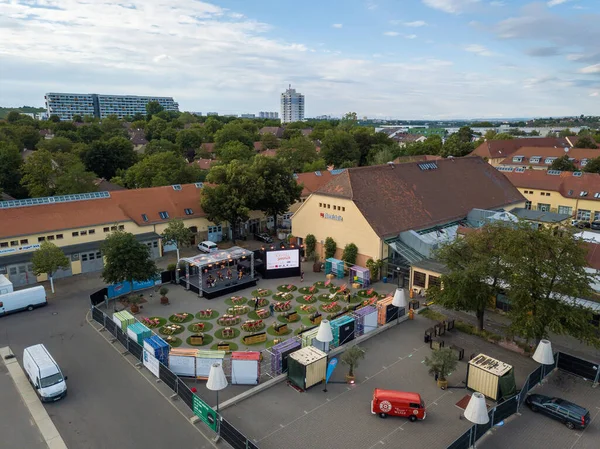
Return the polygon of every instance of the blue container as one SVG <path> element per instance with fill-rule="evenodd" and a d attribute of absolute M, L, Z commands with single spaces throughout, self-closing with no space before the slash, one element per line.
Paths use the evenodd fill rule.
<path fill-rule="evenodd" d="M 387 277 L 383 277 L 383 283 L 387 283 L 388 278 Z"/>
<path fill-rule="evenodd" d="M 330 344 L 331 346 L 336 347 L 340 346 L 353 340 L 355 336 L 355 319 L 352 317 L 346 315 L 334 320 L 330 323 L 332 331 L 333 336 L 333 340 Z"/>
<path fill-rule="evenodd" d="M 144 345 L 145 349 L 153 353 L 154 357 L 158 359 L 162 363 L 166 366 L 168 366 L 169 359 L 170 345 L 157 335 L 153 335 L 153 336 L 144 340 Z"/>

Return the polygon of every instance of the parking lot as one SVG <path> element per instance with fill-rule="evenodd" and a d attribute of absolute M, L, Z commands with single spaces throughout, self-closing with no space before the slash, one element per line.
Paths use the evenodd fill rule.
<path fill-rule="evenodd" d="M 224 416 L 242 431 L 256 440 L 261 449 L 321 447 L 343 448 L 416 447 L 445 448 L 470 427 L 469 422 L 459 419 L 463 410 L 454 405 L 468 392 L 464 387 L 468 354 L 481 352 L 511 364 L 515 367 L 516 382 L 519 387 L 536 365 L 532 360 L 476 338 L 455 331 L 445 335 L 446 345 L 453 343 L 465 349 L 466 358 L 459 363 L 459 368 L 449 378 L 451 388 L 445 391 L 437 388 L 435 381 L 428 373 L 423 360 L 432 352 L 423 341 L 423 331 L 431 325 L 431 321 L 419 316 L 413 321 L 407 321 L 380 334 L 360 345 L 368 352 L 356 372 L 357 384 L 351 386 L 343 383 L 347 368 L 339 364 L 325 393 L 320 384 L 301 394 L 284 382 L 223 411 Z M 374 387 L 419 392 L 428 406 L 427 417 L 424 421 L 413 423 L 401 418 L 381 419 L 370 413 L 370 402 Z"/>
<path fill-rule="evenodd" d="M 557 370 L 547 378 L 547 382 L 535 388 L 531 393 L 557 397 L 573 402 L 588 409 L 591 416 L 591 423 L 584 431 L 578 430 L 570 430 L 563 424 L 540 413 L 534 413 L 526 406 L 521 409 L 521 415 L 515 415 L 507 420 L 504 426 L 495 428 L 487 435 L 481 439 L 477 446 L 484 449 L 498 449 L 524 447 L 535 449 L 597 449 L 600 444 L 600 395 L 597 389 L 591 388 L 591 382 L 567 373 Z"/>

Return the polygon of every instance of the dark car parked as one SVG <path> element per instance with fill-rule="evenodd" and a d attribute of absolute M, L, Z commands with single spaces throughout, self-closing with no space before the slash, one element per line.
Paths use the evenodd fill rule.
<path fill-rule="evenodd" d="M 600 221 L 595 221 L 591 223 L 591 229 L 594 230 L 600 230 Z"/>
<path fill-rule="evenodd" d="M 273 238 L 266 233 L 255 233 L 254 236 L 256 240 L 261 241 L 265 243 L 273 243 Z"/>
<path fill-rule="evenodd" d="M 539 412 L 547 415 L 565 424 L 570 429 L 585 429 L 590 421 L 590 414 L 588 410 L 580 406 L 560 398 L 552 397 L 536 394 L 532 394 L 527 396 L 526 403 L 533 412 Z"/>

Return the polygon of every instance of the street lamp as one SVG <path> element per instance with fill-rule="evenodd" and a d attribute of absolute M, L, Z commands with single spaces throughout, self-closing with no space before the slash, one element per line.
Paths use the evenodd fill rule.
<path fill-rule="evenodd" d="M 329 342 L 333 341 L 333 336 L 331 326 L 329 320 L 322 320 L 319 327 L 316 337 L 316 340 L 322 343 L 322 348 L 324 352 L 328 352 L 329 346 Z M 325 378 L 325 387 L 323 391 L 327 393 L 327 378 Z"/>
<path fill-rule="evenodd" d="M 542 339 L 539 343 L 532 357 L 534 360 L 542 365 L 542 373 L 541 377 L 540 382 L 544 379 L 545 375 L 545 365 L 552 365 L 555 363 L 550 340 Z"/>
<path fill-rule="evenodd" d="M 221 363 L 215 363 L 211 366 L 206 386 L 208 390 L 216 391 L 217 404 L 216 407 L 217 418 L 219 421 L 219 391 L 227 387 L 228 382 L 222 367 Z M 217 434 L 215 440 L 216 443 L 220 438 L 220 424 L 217 428 Z"/>
<path fill-rule="evenodd" d="M 399 322 L 400 312 L 399 314 L 399 309 L 402 308 L 406 308 L 408 305 L 407 299 L 406 301 L 404 290 L 400 288 L 397 288 L 393 297 L 392 301 L 392 305 L 393 305 L 398 308 L 397 315 L 397 322 Z"/>
<path fill-rule="evenodd" d="M 399 267 L 400 266 L 396 267 L 396 273 L 397 277 L 398 289 L 400 286 L 401 272 L 401 268 Z"/>
<path fill-rule="evenodd" d="M 475 448 L 475 440 L 477 432 L 477 425 L 482 424 L 487 424 L 489 421 L 489 417 L 487 407 L 485 402 L 485 398 L 482 394 L 478 392 L 474 392 L 471 397 L 467 406 L 464 413 L 464 417 L 469 421 L 475 424 L 475 434 L 472 439 L 473 441 L 472 447 Z"/>

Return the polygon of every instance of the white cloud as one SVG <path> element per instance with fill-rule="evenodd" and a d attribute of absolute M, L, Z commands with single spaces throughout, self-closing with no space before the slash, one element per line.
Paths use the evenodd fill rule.
<path fill-rule="evenodd" d="M 416 20 L 418 21 L 407 22 L 403 23 L 404 26 L 411 27 L 422 27 L 426 25 L 426 22 L 421 20 Z"/>
<path fill-rule="evenodd" d="M 153 61 L 157 63 L 164 60 L 169 59 L 170 59 L 168 55 L 164 54 L 160 54 L 162 55 L 157 55 L 157 56 L 153 58 Z"/>
<path fill-rule="evenodd" d="M 372 10 L 377 9 L 378 5 L 372 0 L 367 0 L 365 4 L 365 6 L 368 10 Z"/>
<path fill-rule="evenodd" d="M 440 10 L 447 13 L 455 14 L 460 13 L 468 9 L 480 1 L 478 0 L 422 0 L 424 4 L 432 8 Z"/>
<path fill-rule="evenodd" d="M 332 24 L 332 27 L 335 28 L 339 29 L 343 27 L 343 24 L 339 23 Z"/>
<path fill-rule="evenodd" d="M 579 71 L 580 73 L 589 74 L 600 74 L 600 62 L 599 64 L 591 65 L 580 69 Z"/>
<path fill-rule="evenodd" d="M 394 37 L 399 35 L 401 33 L 394 31 L 387 31 L 383 33 L 385 36 Z"/>
<path fill-rule="evenodd" d="M 568 54 L 566 58 L 571 61 L 577 61 L 583 58 L 584 58 L 585 55 L 581 54 Z"/>
<path fill-rule="evenodd" d="M 493 53 L 485 47 L 481 45 L 477 44 L 472 44 L 465 47 L 464 50 L 468 52 L 476 54 L 480 56 L 484 56 L 486 57 L 493 56 L 494 53 Z"/>
<path fill-rule="evenodd" d="M 572 0 L 549 0 L 547 3 L 548 7 L 553 7 L 567 2 Z"/>
<path fill-rule="evenodd" d="M 501 7 L 506 5 L 506 3 L 502 1 L 492 1 L 491 0 L 490 5 L 496 7 Z"/>
<path fill-rule="evenodd" d="M 403 36 L 408 39 L 416 39 L 417 37 L 417 35 L 415 34 L 411 34 Z"/>
<path fill-rule="evenodd" d="M 590 93 L 589 97 L 590 96 L 591 97 L 595 97 L 600 96 L 600 92 L 598 91 L 597 91 Z"/>

